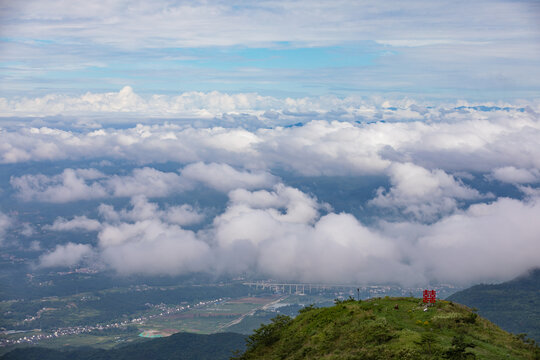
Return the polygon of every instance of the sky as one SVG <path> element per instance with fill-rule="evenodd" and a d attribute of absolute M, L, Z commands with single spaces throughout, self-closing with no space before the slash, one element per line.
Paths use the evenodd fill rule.
<path fill-rule="evenodd" d="M 27 254 L 34 269 L 90 266 L 119 275 L 185 275 L 201 273 L 312 282 L 370 284 L 395 283 L 408 286 L 442 283 L 460 285 L 508 280 L 540 265 L 540 82 L 540 3 L 536 1 L 285 1 L 164 1 L 144 2 L 115 0 L 96 2 L 42 0 L 0 3 L 0 248 Z"/>
<path fill-rule="evenodd" d="M 54 0 L 38 1 L 29 0 L 24 2 L 0 1 L 0 64 L 2 80 L 1 93 L 9 98 L 21 96 L 41 96 L 52 93 L 73 95 L 94 92 L 100 93 L 120 90 L 125 85 L 142 94 L 176 94 L 189 91 L 254 92 L 264 95 L 301 97 L 333 94 L 338 96 L 375 94 L 450 99 L 502 100 L 537 97 L 540 77 L 540 4 L 536 1 L 384 1 L 154 1 L 150 4 L 144 1 L 111 0 L 98 2 Z"/>

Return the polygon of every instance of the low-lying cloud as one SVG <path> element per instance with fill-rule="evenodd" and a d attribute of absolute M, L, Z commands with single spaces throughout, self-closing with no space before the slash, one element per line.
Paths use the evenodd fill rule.
<path fill-rule="evenodd" d="M 86 200 L 107 197 L 107 192 L 103 186 L 97 181 L 106 176 L 95 169 L 65 169 L 61 174 L 53 176 L 48 176 L 40 174 L 34 175 L 24 175 L 20 177 L 11 178 L 11 185 L 17 190 L 19 197 L 25 201 L 30 201 L 34 200 L 47 202 L 62 203 L 80 200 Z"/>
<path fill-rule="evenodd" d="M 510 279 L 540 264 L 540 243 L 537 238 L 540 233 L 540 224 L 536 220 L 540 214 L 540 198 L 536 197 L 522 201 L 506 198 L 501 198 L 489 204 L 475 204 L 468 209 L 445 218 L 430 226 L 423 226 L 416 224 L 393 224 L 392 235 L 402 239 L 410 238 L 404 243 L 411 247 L 406 251 L 410 254 L 412 263 L 422 265 L 420 271 L 443 282 L 467 284 L 477 282 L 490 282 Z"/>
<path fill-rule="evenodd" d="M 535 168 L 531 169 L 526 169 L 516 168 L 512 166 L 507 166 L 505 167 L 497 168 L 493 170 L 491 176 L 492 178 L 502 182 L 514 184 L 527 184 L 536 183 L 540 182 L 540 173 L 539 169 Z"/>
<path fill-rule="evenodd" d="M 218 164 L 216 163 L 206 164 L 199 162 L 200 163 L 191 164 L 182 169 L 181 174 L 184 178 L 202 183 L 219 191 L 226 192 L 239 188 L 246 189 L 266 188 L 271 186 L 277 182 L 277 178 L 269 173 L 264 171 L 239 171 L 226 164 Z"/>
<path fill-rule="evenodd" d="M 430 221 L 436 219 L 440 216 L 454 212 L 458 207 L 458 201 L 479 199 L 483 196 L 476 190 L 466 186 L 454 177 L 439 169 L 430 171 L 410 163 L 393 164 L 388 170 L 392 187 L 387 191 L 382 188 L 378 189 L 376 197 L 370 201 L 370 204 L 379 207 L 398 210 L 411 215 L 420 220 Z"/>
<path fill-rule="evenodd" d="M 99 221 L 92 219 L 90 219 L 85 216 L 76 216 L 70 220 L 60 217 L 56 219 L 52 225 L 45 225 L 43 228 L 47 230 L 58 231 L 96 231 L 100 229 L 101 225 Z"/>
<path fill-rule="evenodd" d="M 64 245 L 57 245 L 55 249 L 40 256 L 39 263 L 41 267 L 49 267 L 72 266 L 79 263 L 84 259 L 92 256 L 93 252 L 92 247 L 86 244 L 76 244 L 71 242 Z"/>
<path fill-rule="evenodd" d="M 138 195 L 143 195 L 147 197 L 165 197 L 169 195 L 181 193 L 192 189 L 199 183 L 223 192 L 238 188 L 254 189 L 261 188 L 266 188 L 277 182 L 277 178 L 266 171 L 258 171 L 238 170 L 226 164 L 207 164 L 199 162 L 186 166 L 178 172 L 164 172 L 148 167 L 133 169 L 130 175 L 107 175 L 95 169 L 65 169 L 61 174 L 49 176 L 41 174 L 12 177 L 10 183 L 17 192 L 17 196 L 25 201 L 35 201 L 55 203 L 63 203 L 76 201 L 116 197 L 130 197 Z"/>
<path fill-rule="evenodd" d="M 42 255 L 40 266 L 75 265 L 81 262 L 97 262 L 122 274 L 185 274 L 199 272 L 234 275 L 247 274 L 287 280 L 330 282 L 425 284 L 434 281 L 467 284 L 477 281 L 504 281 L 540 263 L 538 233 L 540 166 L 540 103 L 474 104 L 463 102 L 432 106 L 406 99 L 394 102 L 334 98 L 278 99 L 238 94 L 229 98 L 216 94 L 192 94 L 176 101 L 191 102 L 191 111 L 208 110 L 195 121 L 175 119 L 158 124 L 156 119 L 116 127 L 105 121 L 89 127 L 55 126 L 48 118 L 28 119 L 30 127 L 8 123 L 0 132 L 0 166 L 13 167 L 31 162 L 74 160 L 78 165 L 59 170 L 56 174 L 24 173 L 10 177 L 17 201 L 29 202 L 64 203 L 88 200 L 101 201 L 94 219 L 77 213 L 70 218 L 58 218 L 43 228 L 52 231 L 95 231 L 94 243 L 62 245 Z M 127 88 L 117 95 L 87 98 L 99 108 L 119 113 L 132 108 L 143 118 L 152 100 L 172 107 L 171 98 L 142 99 Z M 228 202 L 210 210 L 198 205 L 196 192 L 210 189 L 227 195 Z M 119 197 L 132 199 L 126 208 L 116 208 L 108 202 Z M 334 178 L 347 179 L 348 188 L 339 188 Z M 0 237 L 9 224 L 0 215 Z M 363 188 L 368 177 L 377 183 L 369 188 Z M 79 101 L 72 101 L 70 106 L 86 108 Z M 114 167 L 125 162 L 130 164 L 120 170 Z M 192 199 L 180 200 L 187 191 Z"/>
<path fill-rule="evenodd" d="M 497 169 L 512 167 L 534 173 L 540 166 L 540 152 L 537 145 L 540 134 L 539 110 L 514 106 L 508 108 L 492 105 L 487 112 L 474 106 L 443 106 L 431 108 L 424 114 L 409 110 L 414 104 L 403 103 L 404 108 L 396 107 L 386 108 L 366 107 L 367 118 L 353 116 L 340 122 L 325 114 L 325 120 L 303 120 L 301 126 L 285 127 L 271 123 L 269 128 L 259 126 L 249 130 L 240 123 L 232 127 L 222 127 L 219 122 L 200 127 L 179 123 L 168 123 L 157 125 L 138 125 L 121 129 L 109 128 L 85 130 L 62 130 L 45 126 L 28 128 L 9 128 L 0 132 L 0 163 L 20 163 L 31 161 L 72 160 L 100 160 L 104 158 L 134 161 L 141 164 L 170 161 L 188 165 L 196 162 L 226 164 L 235 168 L 266 170 L 278 167 L 306 175 L 343 175 L 384 174 L 392 163 L 411 163 L 432 170 L 440 169 L 450 174 L 463 171 L 489 173 Z M 502 173 L 499 169 L 494 178 L 506 179 Z M 527 179 L 521 175 L 520 181 L 528 181 L 530 174 Z"/>
<path fill-rule="evenodd" d="M 406 285 L 418 285 L 430 282 L 445 282 L 464 285 L 481 281 L 501 281 L 509 279 L 540 263 L 540 244 L 537 238 L 540 228 L 536 220 L 540 214 L 539 197 L 531 197 L 524 200 L 501 198 L 490 203 L 473 205 L 466 210 L 457 212 L 431 224 L 421 224 L 417 222 L 383 222 L 367 227 L 350 214 L 333 212 L 314 198 L 294 188 L 279 184 L 271 190 L 235 190 L 229 193 L 229 203 L 224 212 L 215 217 L 211 225 L 197 232 L 182 228 L 181 222 L 172 220 L 169 214 L 175 212 L 175 207 L 163 208 L 141 197 L 134 198 L 129 209 L 117 210 L 107 205 L 100 205 L 101 223 L 94 248 L 83 245 L 68 244 L 42 256 L 40 266 L 72 265 L 94 254 L 99 262 L 121 274 L 186 274 L 199 272 L 234 275 L 249 273 L 278 279 L 317 282 L 383 283 L 391 282 Z"/>

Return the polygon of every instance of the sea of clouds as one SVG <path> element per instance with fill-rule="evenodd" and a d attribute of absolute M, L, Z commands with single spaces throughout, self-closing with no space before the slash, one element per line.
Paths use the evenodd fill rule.
<path fill-rule="evenodd" d="M 278 279 L 318 282 L 395 283 L 414 285 L 438 282 L 461 284 L 506 280 L 540 264 L 540 102 L 531 101 L 475 104 L 463 102 L 432 105 L 407 99 L 397 100 L 328 97 L 281 99 L 254 94 L 190 93 L 173 96 L 140 97 L 127 86 L 117 93 L 91 94 L 75 97 L 52 95 L 39 98 L 0 99 L 0 166 L 77 160 L 78 167 L 67 166 L 54 173 L 30 172 L 10 176 L 9 185 L 15 201 L 26 203 L 67 204 L 90 200 L 99 202 L 95 218 L 76 213 L 40 227 L 52 232 L 74 231 L 95 233 L 94 243 L 67 242 L 43 249 L 37 265 L 43 267 L 100 264 L 120 274 L 185 274 L 201 272 L 224 275 L 250 274 Z M 348 202 L 375 211 L 377 218 L 369 222 L 350 213 L 335 211 L 331 202 L 320 201 L 313 193 L 288 184 L 284 171 L 304 178 L 341 176 L 356 179 L 372 175 L 387 179 L 364 202 L 351 196 Z M 200 207 L 167 199 L 203 188 L 221 193 L 228 199 L 223 212 L 212 215 Z M 16 226 L 18 218 L 6 208 L 0 214 L 0 239 Z M 520 195 L 511 197 L 487 190 L 478 184 L 507 184 Z M 134 164 L 130 170 L 114 173 L 103 169 L 109 162 Z M 166 162 L 178 164 L 176 170 L 159 170 L 156 165 Z M 118 207 L 110 202 L 116 198 L 129 198 L 129 205 Z"/>

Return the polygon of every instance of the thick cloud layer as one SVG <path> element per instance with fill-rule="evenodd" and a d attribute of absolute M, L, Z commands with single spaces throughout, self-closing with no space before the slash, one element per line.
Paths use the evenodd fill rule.
<path fill-rule="evenodd" d="M 230 265 L 234 270 L 244 272 L 253 271 L 277 278 L 332 282 L 338 282 L 345 279 L 364 282 L 380 280 L 381 270 L 408 272 L 407 267 L 400 263 L 399 254 L 389 239 L 367 228 L 351 215 L 331 213 L 321 217 L 318 210 L 322 206 L 316 200 L 297 190 L 279 184 L 272 192 L 265 191 L 251 192 L 238 190 L 229 194 L 230 204 L 226 211 L 214 220 L 212 237 L 217 243 L 219 252 L 229 255 L 220 257 L 228 262 L 224 264 L 220 264 L 226 271 Z M 232 255 L 233 263 L 229 262 Z"/>
<path fill-rule="evenodd" d="M 330 95 L 313 97 L 283 98 L 261 95 L 257 93 L 225 93 L 216 91 L 206 92 L 187 92 L 176 95 L 166 95 L 156 94 L 148 97 L 139 95 L 129 86 L 125 86 L 117 92 L 99 93 L 89 93 L 79 96 L 70 96 L 58 94 L 49 94 L 42 97 L 0 98 L 0 114 L 4 117 L 78 116 L 75 122 L 69 121 L 62 125 L 80 127 L 99 127 L 103 121 L 116 123 L 135 118 L 144 123 L 149 118 L 196 119 L 203 124 L 218 119 L 225 125 L 247 123 L 252 122 L 258 125 L 288 124 L 293 120 L 324 119 L 357 120 L 443 119 L 466 118 L 466 114 L 480 110 L 498 110 L 507 113 L 517 111 L 521 112 L 525 109 L 538 111 L 540 107 L 538 100 L 534 101 L 469 103 L 465 101 L 444 104 L 438 101 L 438 106 L 422 103 L 409 98 L 395 98 L 365 97 L 350 95 L 342 98 Z M 41 121 L 61 122 L 62 119 L 48 118 Z M 100 116 L 100 120 L 96 121 L 95 116 Z"/>
<path fill-rule="evenodd" d="M 457 171 L 488 172 L 495 171 L 494 179 L 507 179 L 498 168 L 513 167 L 534 173 L 540 166 L 540 156 L 537 144 L 540 136 L 539 105 L 532 103 L 525 106 L 487 104 L 479 105 L 457 104 L 434 107 L 422 106 L 408 100 L 397 103 L 362 104 L 349 100 L 308 101 L 303 105 L 301 99 L 291 100 L 291 107 L 317 107 L 321 111 L 303 116 L 298 113 L 284 123 L 301 120 L 299 126 L 279 126 L 281 117 L 290 117 L 283 108 L 267 119 L 265 113 L 247 119 L 237 114 L 237 120 L 231 124 L 225 119 L 214 120 L 194 126 L 180 121 L 176 124 L 145 125 L 123 128 L 107 128 L 84 130 L 50 128 L 45 120 L 40 120 L 41 127 L 8 126 L 0 132 L 0 163 L 19 163 L 29 161 L 99 159 L 105 158 L 122 159 L 144 163 L 171 161 L 187 164 L 197 162 L 220 163 L 257 170 L 263 170 L 280 167 L 308 175 L 380 174 L 385 172 L 392 163 L 412 163 L 430 170 L 441 169 L 450 174 Z M 162 186 L 175 179 L 162 179 Z M 132 186 L 136 189 L 137 178 L 135 173 Z M 97 197 L 101 189 L 91 189 Z M 311 120 L 314 116 L 330 120 Z M 525 181 L 522 174 L 519 181 Z"/>
<path fill-rule="evenodd" d="M 296 189 L 278 183 L 272 191 L 263 190 L 252 192 L 245 190 L 235 190 L 229 194 L 230 202 L 225 212 L 215 218 L 211 227 L 197 233 L 181 228 L 172 216 L 176 212 L 174 208 L 163 209 L 141 197 L 133 198 L 130 209 L 117 210 L 107 205 L 100 205 L 102 221 L 98 235 L 99 240 L 95 252 L 103 263 L 122 274 L 142 273 L 151 274 L 179 274 L 199 271 L 235 274 L 249 272 L 291 280 L 336 282 L 344 279 L 367 282 L 384 280 L 383 269 L 399 271 L 403 274 L 410 272 L 400 261 L 400 254 L 390 240 L 364 226 L 349 214 L 329 214 L 321 217 L 318 210 L 326 206 Z M 41 266 L 71 265 L 92 252 L 87 246 L 77 247 L 71 244 L 60 246 L 41 258 Z M 70 221 L 60 219 L 47 229 L 63 231 L 87 224 L 89 219 L 75 218 Z"/>
<path fill-rule="evenodd" d="M 523 201 L 503 197 L 492 203 L 472 205 L 468 210 L 457 213 L 428 226 L 411 223 L 390 224 L 384 230 L 388 235 L 404 241 L 401 245 L 411 248 L 401 248 L 409 254 L 412 264 L 422 264 L 420 271 L 443 282 L 466 283 L 497 281 L 518 276 L 526 270 L 539 265 L 540 243 L 538 236 L 540 232 L 540 223 L 536 220 L 540 214 L 540 197 L 536 197 Z"/>
<path fill-rule="evenodd" d="M 228 209 L 215 218 L 211 226 L 198 232 L 182 229 L 182 222 L 171 216 L 176 211 L 175 207 L 163 209 L 141 197 L 133 198 L 130 209 L 117 210 L 107 205 L 100 205 L 101 225 L 93 228 L 99 230 L 96 248 L 69 243 L 41 256 L 41 266 L 71 265 L 92 255 L 100 262 L 122 274 L 184 274 L 194 272 L 204 272 L 235 275 L 248 273 L 280 279 L 319 282 L 344 282 L 367 283 L 393 282 L 408 285 L 418 285 L 430 282 L 446 282 L 463 285 L 481 281 L 501 281 L 518 275 L 527 269 L 539 265 L 540 244 L 538 237 L 540 226 L 536 220 L 540 214 L 540 198 L 536 197 L 520 201 L 503 197 L 489 204 L 478 204 L 426 226 L 415 222 L 383 223 L 371 228 L 364 225 L 353 216 L 345 213 L 320 213 L 326 206 L 299 190 L 280 184 L 269 190 L 252 191 L 238 190 L 230 192 Z M 75 218 L 71 221 L 57 220 L 52 228 L 59 224 L 89 224 L 89 219 Z M 68 230 L 70 226 L 56 226 L 57 230 Z M 189 219 L 193 212 L 184 215 Z"/>
<path fill-rule="evenodd" d="M 387 191 L 380 187 L 376 196 L 370 203 L 375 206 L 404 211 L 405 214 L 411 214 L 419 220 L 430 220 L 435 219 L 442 214 L 452 213 L 457 207 L 457 200 L 469 200 L 481 198 L 480 193 L 476 190 L 466 186 L 452 176 L 439 169 L 429 171 L 412 163 L 392 164 L 388 170 L 392 187 Z"/>
<path fill-rule="evenodd" d="M 0 133 L 0 166 L 16 168 L 29 162 L 72 160 L 79 165 L 48 172 L 18 173 L 9 180 L 16 200 L 24 205 L 33 202 L 67 204 L 101 202 L 93 216 L 78 213 L 53 219 L 42 228 L 51 231 L 90 231 L 91 245 L 70 243 L 46 249 L 39 262 L 42 267 L 88 263 L 101 264 L 122 274 L 186 274 L 198 272 L 217 274 L 265 276 L 277 279 L 328 282 L 424 284 L 428 282 L 469 283 L 506 280 L 540 264 L 538 229 L 540 189 L 540 120 L 538 104 L 457 104 L 430 106 L 409 100 L 392 103 L 323 98 L 314 106 L 311 99 L 284 100 L 250 97 L 239 107 L 251 108 L 249 116 L 230 112 L 226 104 L 216 102 L 221 115 L 188 123 L 181 120 L 164 123 L 153 119 L 147 123 L 114 126 L 106 121 L 92 128 L 54 127 L 55 118 L 28 119 L 44 126 L 25 126 L 9 123 Z M 214 207 L 197 203 L 200 191 L 221 193 L 229 202 Z M 353 191 L 333 185 L 336 178 L 360 183 Z M 130 198 L 127 208 L 111 206 L 112 198 Z M 377 182 L 358 197 L 365 177 Z M 137 97 L 132 104 L 149 104 Z M 328 188 L 320 190 L 321 177 Z M 190 193 L 190 202 L 181 196 Z"/>

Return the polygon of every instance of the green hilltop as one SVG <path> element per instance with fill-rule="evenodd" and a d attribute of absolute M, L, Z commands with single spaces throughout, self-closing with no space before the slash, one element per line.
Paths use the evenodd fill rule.
<path fill-rule="evenodd" d="M 286 316 L 277 316 L 269 325 L 263 325 L 248 338 L 246 352 L 234 358 L 238 360 L 261 359 L 444 359 L 540 359 L 540 350 L 532 340 L 525 342 L 519 337 L 506 332 L 487 320 L 482 318 L 465 306 L 447 301 L 441 300 L 430 306 L 423 304 L 421 299 L 413 298 L 392 298 L 386 297 L 361 301 L 349 300 L 336 302 L 335 306 L 326 308 L 305 307 L 294 320 Z"/>

